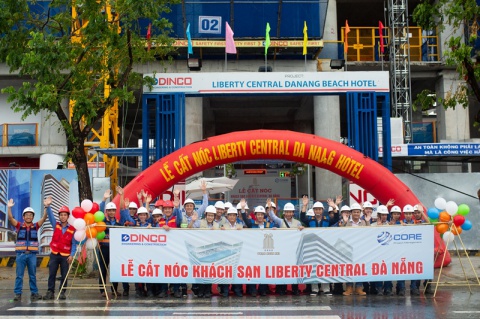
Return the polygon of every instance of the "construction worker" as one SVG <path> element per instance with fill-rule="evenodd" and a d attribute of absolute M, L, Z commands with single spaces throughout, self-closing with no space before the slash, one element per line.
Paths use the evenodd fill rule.
<path fill-rule="evenodd" d="M 63 206 L 58 210 L 59 222 L 57 222 L 50 206 L 48 206 L 47 210 L 48 217 L 51 224 L 54 228 L 53 236 L 50 245 L 51 252 L 50 256 L 49 265 L 48 290 L 46 295 L 43 298 L 47 300 L 54 298 L 55 284 L 56 276 L 59 266 L 61 273 L 61 282 L 60 287 L 67 287 L 67 275 L 69 266 L 73 261 L 76 252 L 77 242 L 74 237 L 75 228 L 67 222 L 71 212 L 67 206 Z M 63 289 L 60 294 L 59 299 L 66 299 L 65 292 L 66 289 Z"/>
<path fill-rule="evenodd" d="M 46 209 L 42 217 L 37 223 L 32 223 L 35 215 L 33 208 L 28 207 L 23 210 L 23 224 L 14 219 L 12 212 L 12 207 L 15 205 L 13 199 L 10 199 L 7 205 L 8 207 L 8 215 L 9 223 L 17 230 L 17 238 L 15 250 L 16 252 L 16 257 L 15 261 L 16 265 L 16 277 L 14 289 L 14 301 L 20 301 L 21 299 L 25 269 L 27 267 L 29 278 L 29 283 L 31 295 L 31 302 L 42 298 L 42 296 L 38 294 L 38 289 L 36 281 L 36 264 L 39 244 L 38 239 L 38 235 L 40 228 L 46 220 L 47 216 Z M 45 208 L 49 206 L 51 202 L 51 197 L 47 197 L 44 201 Z"/>

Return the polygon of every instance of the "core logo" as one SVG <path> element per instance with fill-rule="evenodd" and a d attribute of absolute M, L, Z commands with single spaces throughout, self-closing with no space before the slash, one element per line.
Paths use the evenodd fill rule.
<path fill-rule="evenodd" d="M 377 240 L 379 244 L 383 245 L 387 245 L 391 243 L 396 244 L 411 244 L 421 242 L 423 238 L 421 233 L 399 234 L 393 234 L 393 235 L 388 232 L 383 232 L 378 235 L 377 236 Z"/>
<path fill-rule="evenodd" d="M 179 86 L 192 85 L 193 81 L 191 77 L 161 77 L 157 79 L 156 84 L 162 86 Z"/>
<path fill-rule="evenodd" d="M 379 244 L 384 245 L 388 245 L 392 240 L 392 235 L 388 232 L 385 231 L 377 235 L 377 240 Z"/>

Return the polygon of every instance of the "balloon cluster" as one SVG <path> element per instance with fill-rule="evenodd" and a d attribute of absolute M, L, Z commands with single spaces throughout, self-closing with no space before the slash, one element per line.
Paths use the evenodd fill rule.
<path fill-rule="evenodd" d="M 97 240 L 102 240 L 105 236 L 106 225 L 104 221 L 105 217 L 104 213 L 99 210 L 99 205 L 86 198 L 81 203 L 80 207 L 76 207 L 73 209 L 68 221 L 69 225 L 73 225 L 76 230 L 74 236 L 77 241 L 81 243 L 86 243 L 87 249 L 93 250 L 97 245 Z"/>
<path fill-rule="evenodd" d="M 470 210 L 469 206 L 465 204 L 458 205 L 453 201 L 447 201 L 443 198 L 437 198 L 434 203 L 435 207 L 429 208 L 427 214 L 430 219 L 430 222 L 437 223 L 435 227 L 438 232 L 439 232 L 446 243 L 452 242 L 456 235 L 462 234 L 462 231 L 469 231 L 472 227 L 472 223 L 464 217 L 469 214 Z"/>

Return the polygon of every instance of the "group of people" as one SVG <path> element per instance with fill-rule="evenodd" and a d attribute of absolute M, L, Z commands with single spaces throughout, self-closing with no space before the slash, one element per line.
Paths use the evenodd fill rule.
<path fill-rule="evenodd" d="M 117 206 L 112 202 L 106 203 L 111 196 L 111 191 L 107 190 L 100 205 L 100 210 L 105 212 L 106 236 L 98 243 L 104 262 L 100 263 L 99 285 L 101 294 L 105 296 L 104 284 L 107 277 L 110 253 L 109 226 L 138 227 L 160 227 L 166 230 L 173 228 L 198 228 L 218 230 L 230 230 L 275 228 L 302 229 L 306 227 L 345 227 L 420 224 L 429 223 L 421 205 L 400 207 L 393 205 L 395 201 L 391 200 L 385 205 L 381 205 L 374 211 L 372 204 L 366 201 L 363 205 L 355 203 L 350 206 L 339 206 L 342 202 L 342 196 L 327 200 L 328 209 L 318 200 L 309 210 L 309 199 L 305 195 L 302 199 L 298 220 L 295 216 L 295 206 L 291 203 L 285 203 L 281 217 L 274 202 L 268 199 L 265 206 L 257 206 L 251 212 L 244 198 L 235 206 L 228 202 L 217 201 L 214 205 L 208 205 L 208 194 L 205 183 L 201 183 L 203 197 L 201 206 L 196 210 L 194 200 L 186 199 L 181 210 L 178 190 L 174 190 L 173 200 L 157 200 L 151 208 L 152 196 L 142 191 L 138 195 L 138 204 L 125 198 L 122 187 L 117 187 L 116 191 L 120 196 L 120 218 L 117 220 Z M 8 204 L 9 221 L 17 230 L 18 237 L 16 249 L 17 255 L 16 278 L 14 292 L 16 301 L 21 300 L 24 270 L 28 268 L 31 296 L 31 300 L 54 299 L 56 273 L 60 267 L 63 287 L 67 286 L 68 265 L 72 262 L 78 244 L 74 238 L 74 227 L 68 223 L 69 209 L 65 206 L 59 209 L 59 223 L 55 218 L 50 206 L 52 199 L 49 197 L 44 200 L 45 213 L 38 222 L 33 223 L 34 211 L 28 206 L 23 212 L 24 222 L 20 223 L 13 218 L 11 208 L 14 204 L 12 199 Z M 36 256 L 38 252 L 38 232 L 47 217 L 54 228 L 49 265 L 48 291 L 44 297 L 40 296 L 36 283 Z M 345 288 L 342 283 L 330 284 L 326 293 L 347 295 L 357 294 L 394 295 L 393 282 L 356 283 L 356 289 L 352 283 L 346 283 Z M 187 284 L 148 283 L 135 283 L 135 296 L 140 297 L 166 297 L 170 294 L 178 298 L 187 295 Z M 275 285 L 275 292 L 266 284 L 246 284 L 246 293 L 252 296 L 272 294 L 287 295 L 287 285 Z M 222 284 L 217 287 L 220 296 L 227 297 L 230 292 L 239 297 L 243 296 L 243 285 L 235 284 Z M 211 298 L 212 293 L 212 284 L 195 284 L 190 288 L 198 298 Z M 321 284 L 307 284 L 304 293 L 312 295 L 324 294 Z M 420 281 L 412 279 L 410 287 L 410 295 L 419 295 Z M 396 281 L 396 295 L 405 296 L 405 281 Z M 130 287 L 129 283 L 122 283 L 123 289 L 122 296 L 129 296 Z M 293 284 L 291 293 L 298 296 L 302 293 L 297 285 Z M 119 296 L 118 283 L 112 283 L 112 292 Z M 59 299 L 65 299 L 65 289 L 59 295 Z M 430 293 L 430 285 L 427 285 L 426 293 Z M 405 219 L 399 219 L 403 211 Z M 388 206 L 392 206 L 389 212 Z"/>

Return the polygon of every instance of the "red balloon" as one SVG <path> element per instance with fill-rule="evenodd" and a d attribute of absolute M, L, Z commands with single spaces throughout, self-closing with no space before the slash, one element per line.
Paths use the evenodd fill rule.
<path fill-rule="evenodd" d="M 99 211 L 99 204 L 98 204 L 95 202 L 93 202 L 93 204 L 92 209 L 88 212 L 94 214 L 95 212 Z"/>
<path fill-rule="evenodd" d="M 465 220 L 465 217 L 462 215 L 455 215 L 453 218 L 453 223 L 458 227 L 459 227 L 464 224 Z"/>
<path fill-rule="evenodd" d="M 84 215 L 86 214 L 84 210 L 80 207 L 76 207 L 72 210 L 72 214 L 75 218 L 79 218 L 83 219 Z"/>

